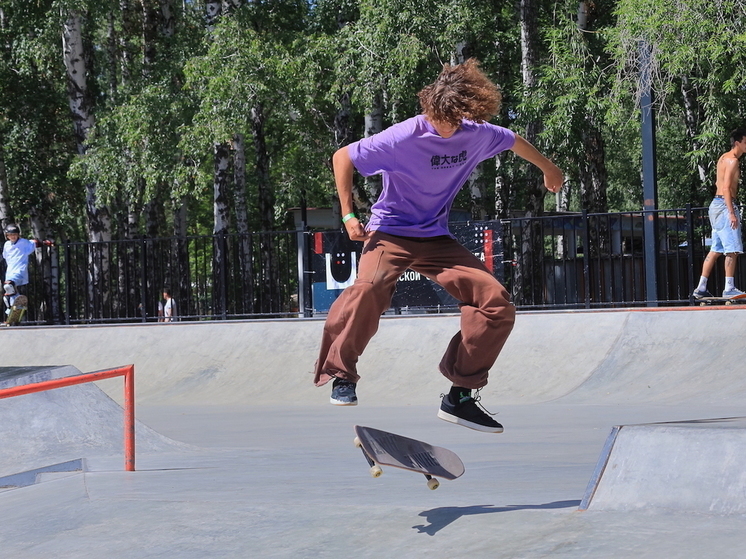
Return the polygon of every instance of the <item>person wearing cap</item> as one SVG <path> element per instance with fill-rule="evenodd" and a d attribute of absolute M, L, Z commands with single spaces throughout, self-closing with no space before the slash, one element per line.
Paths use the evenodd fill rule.
<path fill-rule="evenodd" d="M 29 255 L 40 245 L 53 246 L 52 242 L 47 240 L 41 241 L 34 239 L 30 240 L 21 237 L 20 227 L 15 224 L 8 224 L 4 229 L 6 241 L 3 248 L 2 255 L 7 265 L 3 287 L 4 295 L 3 299 L 6 307 L 6 315 L 9 314 L 16 297 L 25 291 L 25 286 L 29 283 L 28 262 Z"/>

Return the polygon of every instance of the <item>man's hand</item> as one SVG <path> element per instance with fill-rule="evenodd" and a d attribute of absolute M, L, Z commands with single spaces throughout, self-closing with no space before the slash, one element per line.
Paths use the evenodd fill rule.
<path fill-rule="evenodd" d="M 370 233 L 366 231 L 362 223 L 355 217 L 351 217 L 348 221 L 344 223 L 345 228 L 350 239 L 354 241 L 365 241 L 370 237 Z"/>
<path fill-rule="evenodd" d="M 555 164 L 551 164 L 553 168 L 544 171 L 544 186 L 551 192 L 556 193 L 560 191 L 564 182 L 564 177 L 562 172 Z"/>

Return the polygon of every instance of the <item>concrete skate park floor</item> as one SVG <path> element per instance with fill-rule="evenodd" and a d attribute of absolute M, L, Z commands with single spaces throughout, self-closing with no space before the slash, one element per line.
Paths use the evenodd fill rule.
<path fill-rule="evenodd" d="M 50 477 L 32 486 L 0 491 L 2 557 L 20 558 L 179 557 L 744 557 L 746 519 L 743 514 L 716 514 L 649 502 L 634 510 L 578 510 L 612 426 L 746 416 L 746 379 L 741 335 L 746 325 L 746 312 L 711 308 L 690 311 L 522 313 L 482 395 L 485 404 L 506 427 L 502 435 L 485 434 L 449 424 L 434 417 L 447 382 L 436 372 L 438 359 L 459 322 L 455 316 L 385 318 L 360 364 L 359 407 L 340 408 L 328 405 L 329 389 L 311 386 L 311 370 L 323 322 L 318 320 L 256 321 L 226 323 L 48 328 L 25 327 L 3 331 L 3 343 L 30 349 L 5 360 L 2 366 L 73 365 L 83 372 L 135 363 L 138 419 L 158 433 L 138 438 L 137 472 L 124 472 L 119 442 L 76 439 L 59 401 L 27 400 L 39 409 L 53 407 L 63 425 L 49 417 L 14 436 L 29 418 L 4 415 L 0 476 L 83 456 L 86 472 Z M 367 462 L 352 444 L 354 424 L 369 425 L 443 446 L 457 452 L 467 466 L 464 476 L 431 492 L 420 475 L 389 468 L 378 480 L 369 476 Z M 121 403 L 121 380 L 96 383 L 106 393 Z M 50 438 L 31 446 L 29 433 L 43 430 Z M 61 402 L 82 397 L 64 389 L 58 390 Z"/>

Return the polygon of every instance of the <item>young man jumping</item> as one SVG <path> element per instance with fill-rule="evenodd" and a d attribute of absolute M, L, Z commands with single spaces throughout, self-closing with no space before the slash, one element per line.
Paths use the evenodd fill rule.
<path fill-rule="evenodd" d="M 333 156 L 334 175 L 346 230 L 351 239 L 365 242 L 355 283 L 346 289 L 331 307 L 324 328 L 319 357 L 315 367 L 315 384 L 320 387 L 333 379 L 331 402 L 337 405 L 356 405 L 357 361 L 378 327 L 380 317 L 389 307 L 399 276 L 411 268 L 443 286 L 447 292 L 461 302 L 461 328 L 450 341 L 438 369 L 453 384 L 450 392 L 443 397 L 438 418 L 481 431 L 500 433 L 504 428 L 477 405 L 478 396 L 471 393 L 487 384 L 489 371 L 513 328 L 515 310 L 508 293 L 478 258 L 457 242 L 448 229 L 448 216 L 456 195 L 479 163 L 508 149 L 543 170 L 545 188 L 556 193 L 563 184 L 563 172 L 525 140 L 510 130 L 486 122 L 500 111 L 501 97 L 500 89 L 485 76 L 474 58 L 459 65 L 445 65 L 437 80 L 418 94 L 423 113 L 394 125 L 384 131 L 341 148 Z M 382 194 L 372 207 L 370 221 L 365 227 L 354 213 L 352 190 L 354 169 L 365 176 L 383 174 Z"/>

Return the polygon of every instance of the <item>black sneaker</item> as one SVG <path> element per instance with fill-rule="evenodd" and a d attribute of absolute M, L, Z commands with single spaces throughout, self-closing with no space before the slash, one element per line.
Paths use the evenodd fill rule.
<path fill-rule="evenodd" d="M 451 395 L 445 394 L 443 397 L 439 412 L 437 416 L 446 421 L 480 431 L 494 433 L 503 433 L 503 426 L 488 415 L 477 403 L 479 398 L 474 398 L 469 395 L 456 404 L 452 403 Z"/>
<path fill-rule="evenodd" d="M 355 390 L 356 388 L 356 384 L 352 382 L 337 378 L 333 382 L 333 386 L 330 400 L 331 404 L 342 406 L 354 406 L 358 403 Z"/>

